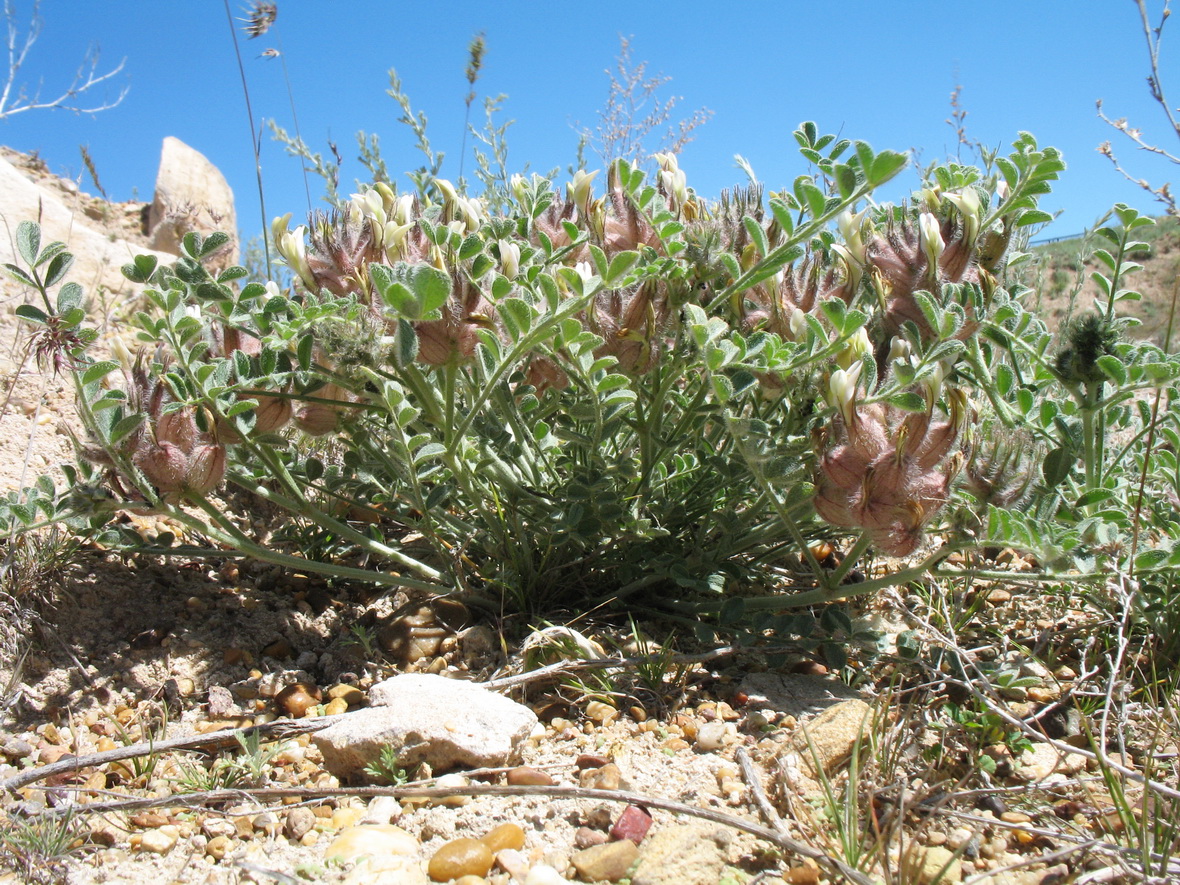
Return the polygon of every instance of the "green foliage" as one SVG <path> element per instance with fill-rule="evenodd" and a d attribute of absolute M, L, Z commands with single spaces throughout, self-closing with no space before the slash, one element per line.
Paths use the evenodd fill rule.
<path fill-rule="evenodd" d="M 9 818 L 0 828 L 0 862 L 23 875 L 28 882 L 61 882 L 63 862 L 79 850 L 83 833 L 79 823 L 72 810 L 68 808 L 62 813 L 48 811 L 26 818 Z"/>
<path fill-rule="evenodd" d="M 409 782 L 410 777 L 404 768 L 399 765 L 399 761 L 396 749 L 389 744 L 382 746 L 378 758 L 364 768 L 364 773 L 374 781 L 380 784 L 392 786 L 400 786 Z"/>
<path fill-rule="evenodd" d="M 54 339 L 74 375 L 92 446 L 68 496 L 41 485 L 13 496 L 0 515 L 21 528 L 68 517 L 100 525 L 119 509 L 162 510 L 188 528 L 189 542 L 157 538 L 151 550 L 210 556 L 222 550 L 340 578 L 462 596 L 475 604 L 533 612 L 619 603 L 756 640 L 768 630 L 796 637 L 839 669 L 856 634 L 840 609 L 796 612 L 939 573 L 948 554 L 969 547 L 1010 546 L 1033 552 L 1043 568 L 1095 580 L 1135 549 L 1142 572 L 1173 568 L 1167 513 L 1127 504 L 1178 486 L 1175 459 L 1149 457 L 1148 442 L 1176 432 L 1175 418 L 1153 415 L 1143 397 L 1173 393 L 1180 362 L 1152 345 L 1128 342 L 1120 311 L 1146 219 L 1119 205 L 1115 224 L 1095 234 L 1106 244 L 1101 300 L 1059 343 L 1028 306 L 1035 294 L 1008 277 L 1012 231 L 1039 221 L 1037 201 L 1064 167 L 1057 153 L 1024 134 L 986 171 L 954 164 L 930 169 L 912 203 L 861 208 L 874 189 L 899 172 L 906 158 L 802 125 L 795 137 L 813 172 L 778 192 L 736 191 L 711 206 L 694 194 L 672 155 L 660 155 L 654 180 L 624 161 L 609 167 L 604 196 L 594 198 L 594 173 L 578 172 L 564 196 L 542 177 L 511 176 L 497 212 L 430 174 L 417 195 L 400 195 L 380 180 L 331 216 L 315 215 L 295 231 L 281 218 L 272 232 L 294 284 L 245 282 L 241 267 L 212 275 L 203 263 L 224 238 L 190 234 L 175 265 L 137 258 L 125 273 L 147 286 L 138 335 L 158 356 L 133 365 L 89 359 L 81 345 Z M 69 255 L 30 224 L 17 231 L 23 265 L 8 270 L 43 296 L 20 312 L 34 328 L 67 325 L 81 336 L 77 292 L 61 282 Z M 209 495 L 223 480 L 284 514 L 267 546 L 260 545 Z M 853 570 L 869 551 L 910 557 L 934 528 L 945 543 L 888 574 L 857 581 Z M 853 538 L 839 566 L 822 565 L 810 545 L 845 533 Z M 785 570 L 803 570 L 804 590 L 777 592 Z M 128 543 L 112 525 L 103 541 Z"/>

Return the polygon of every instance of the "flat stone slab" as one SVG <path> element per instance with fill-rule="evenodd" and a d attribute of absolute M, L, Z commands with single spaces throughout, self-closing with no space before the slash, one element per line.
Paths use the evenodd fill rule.
<path fill-rule="evenodd" d="M 373 687 L 369 693 L 370 706 L 344 715 L 334 724 L 310 736 L 323 755 L 326 769 L 344 781 L 359 782 L 371 779 L 363 770 L 379 758 L 384 747 L 391 746 L 398 755 L 399 765 L 407 768 L 426 762 L 436 772 L 458 767 L 502 767 L 518 760 L 520 744 L 527 739 L 539 720 L 529 708 L 473 683 L 426 674 L 406 674 L 393 677 Z"/>

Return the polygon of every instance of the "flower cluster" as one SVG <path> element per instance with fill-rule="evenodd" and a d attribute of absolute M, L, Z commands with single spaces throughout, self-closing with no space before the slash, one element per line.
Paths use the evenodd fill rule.
<path fill-rule="evenodd" d="M 226 469 L 226 448 L 205 414 L 198 416 L 197 408 L 189 405 L 179 407 L 162 377 L 150 375 L 140 360 L 129 370 L 129 405 L 144 416 L 144 421 L 123 443 L 123 454 L 164 497 L 205 496 L 221 483 Z"/>
<path fill-rule="evenodd" d="M 965 395 L 955 388 L 946 391 L 947 417 L 936 418 L 936 404 L 941 383 L 941 369 L 924 389 L 927 409 L 909 413 L 886 403 L 860 403 L 859 378 L 863 363 L 858 361 L 851 368 L 834 370 L 829 381 L 829 398 L 837 413 L 831 424 L 817 432 L 819 459 L 815 477 L 815 507 L 820 516 L 832 525 L 866 530 L 881 553 L 900 557 L 913 552 L 921 540 L 924 527 L 948 500 L 951 484 L 962 466 L 961 433 L 969 411 Z"/>

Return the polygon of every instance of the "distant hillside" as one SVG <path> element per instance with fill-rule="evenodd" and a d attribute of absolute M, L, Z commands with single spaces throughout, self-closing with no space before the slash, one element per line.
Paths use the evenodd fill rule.
<path fill-rule="evenodd" d="M 1051 327 L 1059 325 L 1071 316 L 1091 308 L 1098 289 L 1089 277 L 1092 272 L 1104 266 L 1090 256 L 1090 252 L 1104 242 L 1088 236 L 1031 247 L 1036 260 L 1027 274 L 1026 282 L 1040 293 L 1040 313 Z M 1145 267 L 1128 279 L 1125 287 L 1139 291 L 1144 296 L 1139 302 L 1123 302 L 1120 306 L 1121 313 L 1138 318 L 1143 324 L 1132 331 L 1135 336 L 1150 339 L 1162 345 L 1166 332 L 1170 303 L 1180 275 L 1180 220 L 1163 216 L 1154 227 L 1140 229 L 1140 240 L 1149 244 L 1149 251 L 1136 253 L 1129 257 Z M 1180 337 L 1180 314 L 1172 335 L 1173 350 Z"/>

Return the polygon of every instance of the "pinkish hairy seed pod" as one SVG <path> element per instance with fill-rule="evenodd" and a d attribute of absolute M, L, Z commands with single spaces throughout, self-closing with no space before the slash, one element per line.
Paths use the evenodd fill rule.
<path fill-rule="evenodd" d="M 524 375 L 524 383 L 533 386 L 539 394 L 548 389 L 565 390 L 570 384 L 568 375 L 552 358 L 545 356 L 533 356 L 530 360 Z"/>
<path fill-rule="evenodd" d="M 301 403 L 293 412 L 294 422 L 299 429 L 312 436 L 320 436 L 333 432 L 338 429 L 346 404 L 356 401 L 350 394 L 338 385 L 330 383 L 311 394 L 317 399 Z"/>
<path fill-rule="evenodd" d="M 293 407 L 290 399 L 286 397 L 270 396 L 258 396 L 259 404 L 255 411 L 255 433 L 264 434 L 276 432 L 286 425 L 291 419 L 293 415 Z"/>
<path fill-rule="evenodd" d="M 226 469 L 226 450 L 223 444 L 208 444 L 199 447 L 192 453 L 185 483 L 185 490 L 200 496 L 206 495 L 219 485 L 224 477 Z"/>

